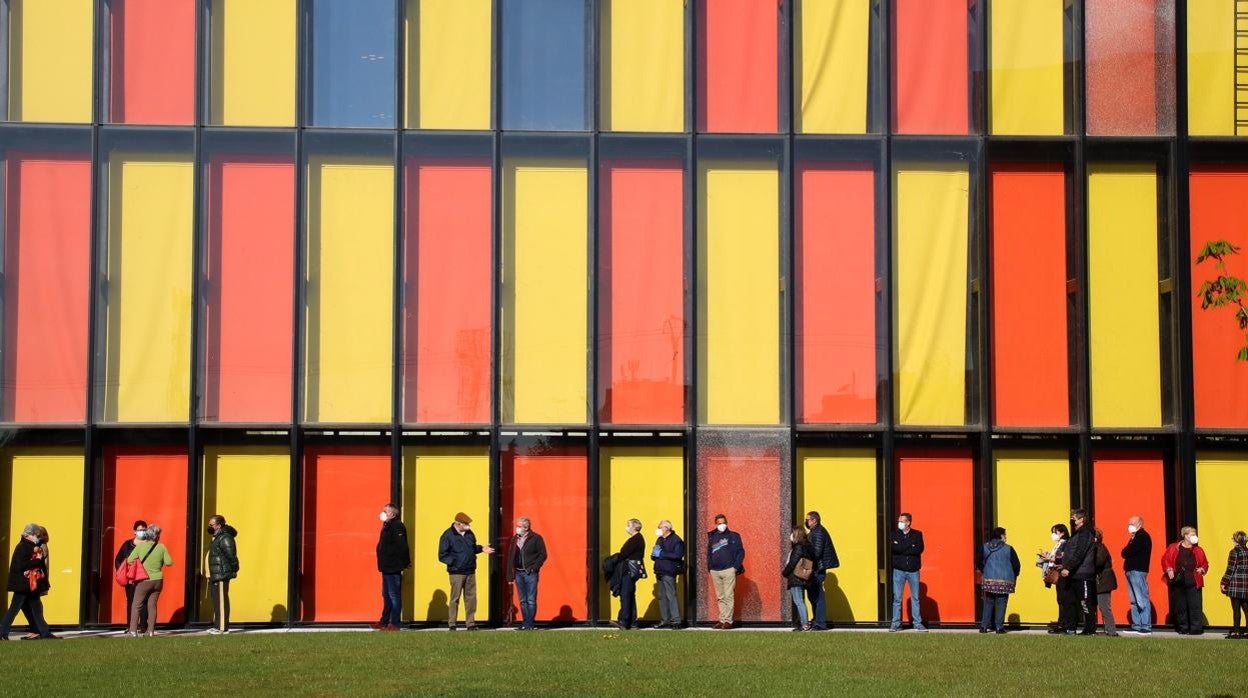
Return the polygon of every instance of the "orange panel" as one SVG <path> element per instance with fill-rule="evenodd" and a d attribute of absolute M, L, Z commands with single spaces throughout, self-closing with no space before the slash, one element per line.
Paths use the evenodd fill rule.
<path fill-rule="evenodd" d="M 163 587 L 159 598 L 157 618 L 159 623 L 180 622 L 186 619 L 185 596 L 186 560 L 190 557 L 186 548 L 188 460 L 185 450 L 173 448 L 108 448 L 103 451 L 103 486 L 101 510 L 103 528 L 99 585 L 100 623 L 126 623 L 125 591 L 113 581 L 113 560 L 122 543 L 132 537 L 133 521 L 140 519 L 163 528 L 160 542 L 168 549 L 174 564 L 163 571 Z"/>
<path fill-rule="evenodd" d="M 111 121 L 122 123 L 167 124 L 188 124 L 194 122 L 195 88 L 195 37 L 196 1 L 192 0 L 113 0 L 111 7 Z"/>
<path fill-rule="evenodd" d="M 502 452 L 500 504 L 504 531 L 498 549 L 504 552 L 516 518 L 522 516 L 530 518 L 532 530 L 542 535 L 547 548 L 548 560 L 541 569 L 537 597 L 537 621 L 582 621 L 588 618 L 588 506 L 587 454 L 580 450 L 541 446 L 537 447 L 516 447 Z M 513 605 L 513 616 L 518 624 L 521 618 L 517 593 L 503 596 Z"/>
<path fill-rule="evenodd" d="M 406 276 L 404 367 L 404 420 L 410 423 L 486 423 L 490 421 L 491 291 L 492 170 L 488 158 L 410 158 L 406 165 Z"/>
<path fill-rule="evenodd" d="M 1088 0 L 1085 4 L 1085 63 L 1087 133 L 1101 135 L 1148 135 L 1173 131 L 1173 86 L 1167 90 L 1171 104 L 1166 106 L 1169 123 L 1163 130 L 1158 128 L 1158 92 L 1165 88 L 1158 82 L 1172 80 L 1174 55 L 1173 30 L 1158 24 L 1158 11 L 1170 12 L 1173 22 L 1174 0 Z M 1159 75 L 1159 61 L 1172 64 Z M 1170 37 L 1158 36 L 1161 29 Z M 1159 53 L 1158 45 L 1167 46 Z M 1227 17 L 1228 26 L 1233 18 Z"/>
<path fill-rule="evenodd" d="M 921 598 L 919 606 L 925 622 L 970 622 L 976 619 L 974 575 L 973 544 L 976 539 L 973 520 L 973 462 L 970 452 L 965 450 L 930 451 L 898 450 L 897 481 L 897 513 L 909 512 L 913 517 L 913 527 L 923 533 L 925 546 L 920 577 Z M 909 617 L 909 600 L 902 604 L 905 616 Z"/>
<path fill-rule="evenodd" d="M 603 202 L 600 225 L 600 286 L 606 291 L 601 297 L 599 318 L 601 421 L 619 424 L 668 424 L 684 422 L 685 368 L 684 173 L 680 161 L 616 161 L 603 164 L 600 193 Z"/>
<path fill-rule="evenodd" d="M 305 450 L 303 467 L 301 591 L 299 619 L 305 621 L 363 621 L 379 617 L 381 604 L 381 575 L 377 570 L 376 546 L 381 525 L 377 516 L 391 496 L 391 463 L 389 451 L 383 448 L 310 447 Z"/>
<path fill-rule="evenodd" d="M 896 0 L 894 48 L 895 93 L 893 122 L 897 133 L 950 134 L 967 134 L 969 129 L 968 64 L 968 0 Z"/>
<path fill-rule="evenodd" d="M 877 359 L 875 272 L 875 177 L 872 165 L 849 163 L 822 164 L 800 164 L 796 181 L 798 206 L 796 239 L 797 289 L 797 403 L 801 423 L 876 423 Z"/>
<path fill-rule="evenodd" d="M 995 424 L 1007 426 L 1064 426 L 1069 424 L 1066 268 L 1065 174 L 1062 165 L 1043 163 L 993 165 L 991 173 L 991 210 L 993 269 L 993 376 Z"/>
<path fill-rule="evenodd" d="M 697 44 L 698 130 L 707 132 L 775 133 L 778 125 L 778 17 L 783 4 L 771 0 L 698 0 L 698 25 L 700 29 Z"/>
<path fill-rule="evenodd" d="M 1192 331 L 1194 406 L 1196 426 L 1204 428 L 1248 428 L 1248 369 L 1243 362 L 1236 362 L 1236 353 L 1246 342 L 1244 332 L 1238 329 L 1232 308 L 1202 310 L 1196 294 L 1203 282 L 1217 276 L 1212 259 L 1196 267 L 1194 261 L 1201 248 L 1209 241 L 1225 239 L 1244 251 L 1227 259 L 1228 272 L 1241 278 L 1248 278 L 1248 169 L 1202 165 L 1190 173 L 1192 289 Z"/>
<path fill-rule="evenodd" d="M 1141 515 L 1153 542 L 1152 561 L 1148 578 L 1150 600 L 1152 604 L 1155 624 L 1165 622 L 1169 609 L 1167 588 L 1162 580 L 1160 560 L 1170 536 L 1166 518 L 1164 462 L 1160 454 L 1151 452 L 1125 453 L 1093 453 L 1093 468 L 1094 510 L 1096 526 L 1103 531 L 1105 544 L 1113 558 L 1113 565 L 1118 578 L 1118 588 L 1110 597 L 1118 626 L 1130 626 L 1130 605 L 1121 552 L 1130 537 L 1126 529 L 1130 516 Z"/>
<path fill-rule="evenodd" d="M 5 169 L 5 290 L 3 419 L 19 422 L 80 422 L 85 419 L 90 221 L 90 164 L 88 155 L 9 152 Z"/>

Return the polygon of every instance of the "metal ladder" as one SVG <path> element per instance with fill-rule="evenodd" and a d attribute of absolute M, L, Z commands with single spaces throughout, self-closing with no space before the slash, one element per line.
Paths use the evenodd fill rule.
<path fill-rule="evenodd" d="M 1234 106 L 1235 136 L 1248 135 L 1248 0 L 1234 0 L 1234 62 L 1235 98 Z"/>

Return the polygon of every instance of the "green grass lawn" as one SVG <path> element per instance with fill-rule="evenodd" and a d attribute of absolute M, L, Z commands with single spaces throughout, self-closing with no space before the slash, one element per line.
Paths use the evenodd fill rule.
<path fill-rule="evenodd" d="M 10 642 L 0 646 L 0 684 L 7 695 L 228 695 L 232 694 L 369 695 L 420 694 L 453 695 L 618 695 L 628 693 L 652 695 L 903 694 L 1248 695 L 1248 641 L 1147 638 L 1099 638 L 932 633 L 927 635 L 844 632 L 831 633 L 655 631 L 579 631 L 448 633 L 444 632 L 237 634 L 222 637 L 88 638 L 51 642 Z"/>

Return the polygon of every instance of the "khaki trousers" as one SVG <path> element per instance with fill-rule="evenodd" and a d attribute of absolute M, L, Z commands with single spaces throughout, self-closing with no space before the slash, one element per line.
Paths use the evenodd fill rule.
<path fill-rule="evenodd" d="M 452 628 L 457 624 L 459 602 L 462 594 L 464 604 L 466 626 L 471 627 L 475 625 L 476 599 L 476 589 L 475 574 L 466 575 L 450 574 L 450 593 L 448 623 Z"/>
<path fill-rule="evenodd" d="M 736 573 L 734 569 L 714 570 L 710 571 L 718 604 L 719 622 L 732 624 L 735 602 L 735 583 Z"/>

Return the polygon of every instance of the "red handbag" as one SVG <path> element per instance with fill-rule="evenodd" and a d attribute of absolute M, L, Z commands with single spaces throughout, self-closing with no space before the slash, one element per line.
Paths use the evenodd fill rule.
<path fill-rule="evenodd" d="M 145 568 L 144 564 L 146 560 L 154 551 L 158 543 L 154 543 L 151 549 L 145 554 L 141 560 L 132 560 L 124 561 L 117 569 L 114 576 L 116 582 L 122 587 L 148 580 L 149 576 Z"/>

